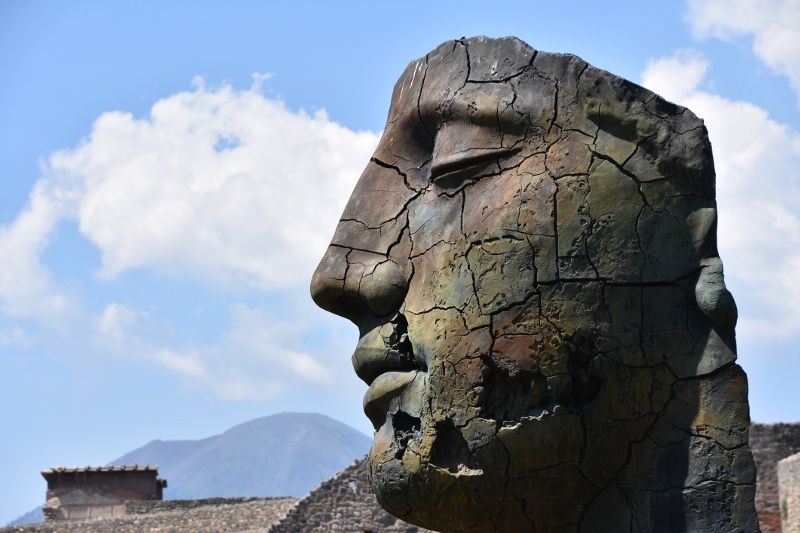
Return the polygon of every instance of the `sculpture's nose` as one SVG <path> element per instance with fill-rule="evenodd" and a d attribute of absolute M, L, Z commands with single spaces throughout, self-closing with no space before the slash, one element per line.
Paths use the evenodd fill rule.
<path fill-rule="evenodd" d="M 406 268 L 391 258 L 381 254 L 351 249 L 336 245 L 330 245 L 311 279 L 311 295 L 316 304 L 326 310 L 351 320 L 357 325 L 371 317 L 381 317 L 397 311 L 402 303 L 408 288 L 409 275 Z"/>
<path fill-rule="evenodd" d="M 412 273 L 411 256 L 412 246 L 406 211 L 414 198 L 421 194 L 407 185 L 405 176 L 412 176 L 411 168 L 400 172 L 395 168 L 379 162 L 377 157 L 370 161 L 361 176 L 345 208 L 331 242 L 312 278 L 311 287 L 312 298 L 321 308 L 349 319 L 361 327 L 371 318 L 386 316 L 398 311 L 405 297 Z M 381 148 L 385 143 L 391 144 L 394 135 L 387 129 L 376 152 L 377 156 L 393 147 Z"/>

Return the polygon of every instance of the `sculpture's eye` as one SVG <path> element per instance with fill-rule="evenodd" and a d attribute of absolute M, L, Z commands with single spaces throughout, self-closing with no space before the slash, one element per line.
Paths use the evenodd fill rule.
<path fill-rule="evenodd" d="M 490 115 L 495 118 L 491 125 L 485 124 L 486 120 L 476 121 L 484 115 L 468 116 L 469 120 L 454 118 L 439 125 L 433 143 L 430 181 L 437 186 L 448 189 L 459 187 L 467 181 L 474 180 L 499 173 L 503 167 L 502 161 L 519 152 L 524 136 L 511 133 L 512 128 L 498 128 L 496 110 Z"/>
<path fill-rule="evenodd" d="M 431 181 L 436 185 L 443 188 L 450 188 L 457 187 L 467 180 L 474 180 L 501 172 L 500 160 L 519 151 L 508 149 L 481 151 L 451 155 L 447 157 L 438 158 L 434 157 L 431 168 Z"/>

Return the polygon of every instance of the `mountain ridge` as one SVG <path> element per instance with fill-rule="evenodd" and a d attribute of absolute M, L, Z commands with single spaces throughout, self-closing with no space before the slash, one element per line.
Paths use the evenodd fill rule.
<path fill-rule="evenodd" d="M 114 460 L 110 464 L 158 464 L 160 476 L 168 481 L 164 499 L 194 499 L 211 497 L 260 496 L 303 496 L 321 481 L 331 476 L 367 452 L 371 441 L 369 437 L 327 416 L 313 413 L 279 413 L 238 424 L 218 435 L 196 440 L 165 441 L 155 440 Z"/>
<path fill-rule="evenodd" d="M 168 486 L 164 491 L 164 499 L 193 499 L 246 496 L 256 497 L 283 496 L 303 497 L 322 481 L 332 476 L 368 452 L 372 439 L 359 431 L 325 415 L 314 413 L 290 413 L 265 416 L 238 424 L 219 434 L 195 440 L 166 440 L 156 439 L 113 460 L 108 465 L 153 465 L 159 467 L 159 477 L 167 480 Z M 11 526 L 30 522 L 38 509 L 34 509 L 7 525 Z"/>

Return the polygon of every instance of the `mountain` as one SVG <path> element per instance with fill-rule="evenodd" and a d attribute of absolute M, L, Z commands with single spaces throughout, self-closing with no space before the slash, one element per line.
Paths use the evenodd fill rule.
<path fill-rule="evenodd" d="M 164 441 L 156 440 L 113 461 L 112 465 L 159 465 L 159 477 L 168 480 L 168 487 L 164 492 L 165 499 L 192 499 L 212 497 L 255 496 L 303 496 L 322 481 L 367 453 L 372 440 L 362 433 L 324 415 L 305 413 L 282 413 L 257 419 L 235 426 L 219 435 L 200 440 Z"/>
<path fill-rule="evenodd" d="M 303 496 L 323 480 L 328 478 L 367 453 L 372 440 L 362 433 L 342 423 L 323 415 L 310 413 L 282 413 L 249 421 L 233 427 L 221 434 L 199 440 L 153 441 L 112 461 L 110 465 L 159 465 L 159 477 L 167 480 L 168 486 L 164 491 L 164 499 L 194 499 L 214 497 L 255 496 Z M 37 516 L 41 522 L 41 511 L 37 509 Z M 29 513 L 14 522 L 28 518 Z"/>
<path fill-rule="evenodd" d="M 43 521 L 43 506 L 39 506 L 10 522 L 5 527 L 9 527 L 17 525 L 21 525 L 33 523 L 38 523 Z"/>

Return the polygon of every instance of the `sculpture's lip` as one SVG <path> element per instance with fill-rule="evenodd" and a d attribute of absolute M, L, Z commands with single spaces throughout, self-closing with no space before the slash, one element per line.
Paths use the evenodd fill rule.
<path fill-rule="evenodd" d="M 415 359 L 411 342 L 408 336 L 406 319 L 402 314 L 397 313 L 387 319 L 383 319 L 361 335 L 352 357 L 352 362 L 355 372 L 367 385 L 371 385 L 378 377 L 387 372 L 420 370 L 421 366 Z"/>
<path fill-rule="evenodd" d="M 385 422 L 387 413 L 391 412 L 393 408 L 392 404 L 396 399 L 398 403 L 404 403 L 402 396 L 403 392 L 423 373 L 419 370 L 412 370 L 408 371 L 392 371 L 383 373 L 374 379 L 363 398 L 363 410 L 372 423 L 376 430 Z M 395 409 L 401 406 L 397 405 Z"/>
<path fill-rule="evenodd" d="M 352 357 L 352 362 L 357 375 L 369 386 L 363 401 L 364 411 L 377 430 L 386 420 L 387 414 L 402 410 L 417 417 L 425 369 L 415 358 L 413 346 L 408 334 L 408 324 L 404 315 L 399 312 L 378 320 L 369 328 L 364 328 Z M 407 389 L 409 394 L 403 394 Z"/>
<path fill-rule="evenodd" d="M 371 386 L 375 380 L 383 374 L 388 372 L 420 370 L 419 366 L 408 354 L 389 348 L 359 346 L 354 352 L 352 358 L 353 365 L 356 373 L 366 384 Z"/>

